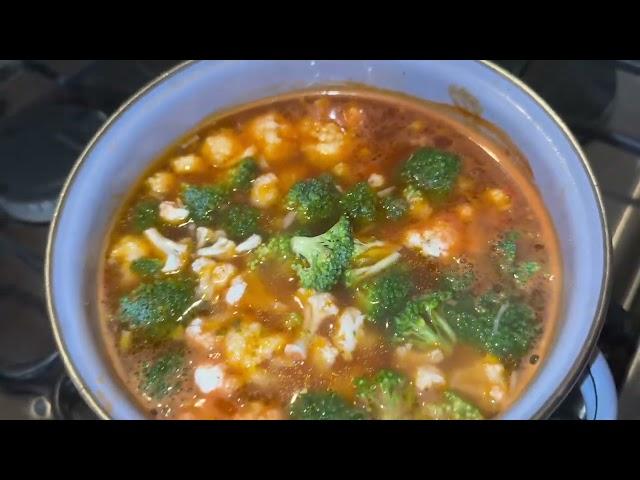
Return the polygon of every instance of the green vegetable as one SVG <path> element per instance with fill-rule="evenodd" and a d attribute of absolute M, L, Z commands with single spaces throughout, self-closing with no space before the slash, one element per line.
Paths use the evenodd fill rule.
<path fill-rule="evenodd" d="M 471 297 L 466 296 L 443 305 L 442 313 L 461 340 L 475 346 L 483 351 L 493 354 L 506 363 L 515 365 L 527 354 L 541 333 L 541 326 L 537 319 L 534 311 L 528 306 L 516 298 L 504 294 L 488 293 L 474 301 Z"/>
<path fill-rule="evenodd" d="M 259 171 L 259 167 L 256 161 L 253 157 L 246 157 L 226 172 L 225 177 L 222 183 L 225 190 L 230 191 L 246 191 L 251 187 L 251 183 L 258 175 Z"/>
<path fill-rule="evenodd" d="M 494 252 L 499 270 L 504 274 L 513 279 L 518 287 L 524 287 L 528 282 L 541 268 L 539 264 L 533 261 L 517 262 L 517 241 L 519 234 L 514 231 L 508 231 L 501 240 L 495 243 Z"/>
<path fill-rule="evenodd" d="M 347 219 L 344 215 L 337 223 L 323 234 L 313 237 L 296 236 L 291 239 L 292 251 L 306 260 L 306 265 L 296 263 L 294 266 L 303 287 L 321 291 L 328 291 L 339 281 L 350 261 L 354 247 L 351 227 Z"/>
<path fill-rule="evenodd" d="M 447 391 L 443 393 L 443 399 L 437 403 L 427 404 L 423 410 L 423 414 L 427 419 L 444 420 L 481 420 L 484 418 L 480 410 L 474 405 L 461 397 L 457 394 L 451 391 Z"/>
<path fill-rule="evenodd" d="M 475 276 L 472 270 L 463 268 L 456 268 L 444 271 L 440 279 L 440 286 L 442 290 L 449 291 L 456 293 L 468 291 L 473 285 L 475 281 Z"/>
<path fill-rule="evenodd" d="M 144 257 L 134 260 L 131 264 L 131 270 L 135 273 L 143 277 L 153 277 L 160 273 L 163 265 L 163 263 L 160 259 Z"/>
<path fill-rule="evenodd" d="M 451 191 L 460 172 L 461 164 L 459 157 L 455 154 L 432 148 L 424 148 L 419 149 L 413 153 L 405 163 L 402 169 L 401 174 L 404 180 L 409 184 L 429 194 L 439 197 L 446 195 Z"/>
<path fill-rule="evenodd" d="M 356 184 L 340 198 L 340 203 L 346 215 L 355 222 L 362 224 L 373 222 L 376 218 L 377 206 L 377 197 L 375 193 L 368 183 L 363 181 Z"/>
<path fill-rule="evenodd" d="M 322 224 L 334 221 L 340 215 L 339 193 L 333 181 L 330 177 L 323 176 L 323 177 L 309 179 L 298 182 L 292 186 L 287 195 L 285 205 L 288 210 L 296 212 L 296 217 L 297 221 L 303 224 Z"/>
<path fill-rule="evenodd" d="M 158 224 L 159 216 L 159 203 L 155 200 L 147 199 L 139 202 L 134 206 L 130 215 L 131 222 L 135 230 L 141 232 Z"/>
<path fill-rule="evenodd" d="M 129 329 L 140 331 L 147 337 L 151 339 L 160 339 L 166 337 L 182 318 L 195 300 L 194 290 L 195 286 L 191 280 L 177 277 L 172 277 L 139 286 L 120 300 L 120 306 L 119 315 L 121 322 L 127 325 Z"/>
<path fill-rule="evenodd" d="M 373 418 L 383 420 L 395 420 L 410 419 L 414 405 L 415 397 L 412 386 L 405 376 L 392 370 L 382 369 L 372 378 L 359 377 L 354 382 L 356 389 L 356 396 Z"/>
<path fill-rule="evenodd" d="M 220 212 L 228 203 L 228 199 L 224 188 L 218 185 L 200 186 L 187 185 L 182 189 L 181 198 L 190 213 L 191 218 L 198 224 L 212 224 Z"/>
<path fill-rule="evenodd" d="M 451 298 L 451 293 L 438 291 L 423 296 L 408 303 L 406 307 L 394 318 L 394 335 L 396 340 L 410 343 L 418 347 L 439 347 L 445 350 L 450 350 L 457 340 L 456 334 L 442 316 L 438 313 L 437 308 Z"/>
<path fill-rule="evenodd" d="M 143 392 L 152 398 L 158 400 L 179 388 L 185 365 L 185 360 L 182 352 L 169 352 L 152 363 L 146 363 L 143 367 L 142 376 L 140 387 Z"/>
<path fill-rule="evenodd" d="M 299 395 L 291 405 L 289 414 L 291 418 L 298 420 L 362 420 L 366 418 L 365 412 L 351 405 L 334 392 L 307 392 Z"/>
<path fill-rule="evenodd" d="M 394 221 L 399 219 L 403 217 L 409 210 L 409 206 L 406 200 L 400 197 L 391 196 L 387 196 L 381 200 L 381 204 L 382 210 L 386 219 Z"/>
<path fill-rule="evenodd" d="M 260 222 L 261 214 L 258 209 L 245 205 L 232 205 L 222 213 L 221 226 L 231 239 L 238 241 L 244 240 L 251 235 L 260 232 Z"/>
<path fill-rule="evenodd" d="M 260 245 L 254 250 L 251 253 L 248 265 L 251 270 L 255 270 L 262 265 L 267 263 L 274 264 L 279 267 L 285 265 L 291 266 L 295 256 L 291 248 L 291 236 L 283 234 L 278 234 L 273 237 L 267 242 Z"/>
<path fill-rule="evenodd" d="M 361 310 L 366 314 L 368 318 L 377 323 L 389 322 L 407 303 L 414 290 L 414 287 L 408 274 L 400 269 L 387 272 L 374 279 L 363 284 L 358 288 L 357 297 L 357 303 Z"/>

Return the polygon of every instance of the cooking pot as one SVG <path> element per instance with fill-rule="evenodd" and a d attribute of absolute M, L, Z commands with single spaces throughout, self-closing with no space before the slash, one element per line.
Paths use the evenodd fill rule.
<path fill-rule="evenodd" d="M 99 330 L 97 285 L 105 241 L 113 218 L 122 201 L 152 161 L 172 143 L 215 111 L 269 96 L 314 85 L 354 82 L 446 104 L 456 103 L 503 130 L 528 160 L 535 182 L 549 210 L 559 238 L 564 269 L 563 308 L 548 350 L 529 386 L 500 418 L 509 419 L 546 418 L 562 401 L 594 355 L 594 346 L 601 328 L 608 300 L 610 245 L 602 202 L 596 181 L 582 150 L 567 127 L 545 102 L 520 81 L 491 63 L 480 61 L 199 61 L 184 63 L 151 82 L 114 113 L 84 150 L 65 184 L 51 228 L 46 256 L 46 284 L 48 307 L 58 347 L 77 389 L 101 418 L 138 419 L 145 417 L 119 380 L 109 362 Z"/>

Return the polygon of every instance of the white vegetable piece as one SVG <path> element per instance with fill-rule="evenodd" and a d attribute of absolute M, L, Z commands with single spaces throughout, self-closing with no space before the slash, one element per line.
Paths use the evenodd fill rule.
<path fill-rule="evenodd" d="M 444 385 L 446 381 L 444 375 L 440 369 L 433 365 L 424 365 L 426 366 L 419 367 L 416 372 L 415 383 L 416 388 L 421 391 L 435 387 Z"/>
<path fill-rule="evenodd" d="M 175 242 L 163 236 L 155 228 L 151 228 L 144 231 L 144 234 L 149 241 L 166 255 L 165 263 L 161 271 L 165 273 L 179 271 L 184 265 L 186 261 L 186 254 L 188 249 L 187 245 Z"/>
<path fill-rule="evenodd" d="M 382 187 L 385 183 L 385 178 L 382 174 L 373 173 L 369 176 L 368 180 L 368 184 L 373 188 L 378 188 Z"/>
<path fill-rule="evenodd" d="M 213 245 L 207 247 L 201 248 L 197 250 L 197 255 L 205 257 L 229 258 L 234 255 L 236 246 L 235 242 L 223 237 L 217 239 Z"/>
<path fill-rule="evenodd" d="M 181 223 L 189 217 L 189 212 L 186 208 L 178 206 L 175 202 L 167 201 L 162 201 L 159 206 L 159 215 L 162 219 L 171 224 L 177 224 Z"/>
<path fill-rule="evenodd" d="M 229 305 L 234 305 L 238 303 L 243 296 L 247 288 L 247 284 L 240 274 L 232 280 L 229 288 L 226 293 L 225 300 Z"/>
<path fill-rule="evenodd" d="M 199 274 L 206 266 L 215 264 L 216 262 L 214 260 L 204 257 L 198 257 L 192 262 L 191 267 L 192 271 L 197 274 Z"/>
<path fill-rule="evenodd" d="M 242 253 L 250 251 L 259 246 L 262 242 L 262 237 L 257 234 L 253 234 L 245 240 L 236 246 L 235 249 L 236 253 Z"/>
<path fill-rule="evenodd" d="M 306 329 L 310 334 L 314 334 L 320 326 L 323 320 L 329 317 L 337 315 L 339 310 L 335 303 L 335 298 L 330 293 L 319 293 L 313 295 L 308 298 L 307 303 L 308 307 L 305 310 L 305 325 Z"/>
<path fill-rule="evenodd" d="M 259 208 L 267 208 L 273 205 L 277 200 L 279 196 L 278 179 L 274 173 L 267 173 L 262 175 L 261 175 L 254 180 L 251 190 L 250 199 L 252 205 Z"/>
<path fill-rule="evenodd" d="M 208 244 L 210 244 L 214 242 L 220 238 L 227 238 L 226 232 L 222 230 L 213 230 L 209 228 L 205 227 L 197 227 L 196 232 L 196 244 L 198 248 L 201 248 Z"/>
<path fill-rule="evenodd" d="M 205 394 L 208 394 L 216 390 L 221 388 L 224 384 L 225 377 L 224 370 L 222 365 L 213 365 L 207 364 L 196 367 L 194 374 L 194 380 L 196 385 L 201 392 Z"/>
<path fill-rule="evenodd" d="M 284 354 L 294 359 L 299 359 L 301 360 L 306 358 L 307 352 L 307 347 L 305 342 L 299 341 L 299 342 L 288 344 L 284 347 Z"/>
<path fill-rule="evenodd" d="M 345 360 L 351 360 L 353 352 L 357 345 L 358 337 L 364 322 L 365 316 L 357 308 L 349 307 L 344 309 L 338 319 L 338 326 L 337 331 L 333 337 L 334 344 L 340 351 Z"/>
<path fill-rule="evenodd" d="M 423 232 L 414 231 L 407 232 L 405 239 L 405 246 L 419 250 L 423 256 L 439 257 L 447 254 L 450 247 L 450 243 L 446 236 L 440 232 L 432 230 L 426 230 Z"/>

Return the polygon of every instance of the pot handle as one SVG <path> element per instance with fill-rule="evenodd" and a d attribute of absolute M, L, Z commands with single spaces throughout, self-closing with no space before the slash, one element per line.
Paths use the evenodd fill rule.
<path fill-rule="evenodd" d="M 583 398 L 586 409 L 585 420 L 613 420 L 617 419 L 617 393 L 612 374 L 604 357 L 599 350 L 594 359 L 587 369 L 583 380 L 580 386 L 580 392 Z"/>

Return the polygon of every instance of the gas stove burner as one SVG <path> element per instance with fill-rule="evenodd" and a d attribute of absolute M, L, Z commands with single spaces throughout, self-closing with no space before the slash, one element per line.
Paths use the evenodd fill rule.
<path fill-rule="evenodd" d="M 0 290 L 0 338 L 0 380 L 5 382 L 29 380 L 41 375 L 56 359 L 58 355 L 49 327 L 46 313 L 41 299 L 14 286 L 2 286 Z"/>
<path fill-rule="evenodd" d="M 53 408 L 55 417 L 59 419 L 78 420 L 96 420 L 98 419 L 91 409 L 88 407 L 79 394 L 69 377 L 64 373 L 57 382 L 54 389 L 53 396 Z"/>
<path fill-rule="evenodd" d="M 3 122 L 0 129 L 0 207 L 15 219 L 31 223 L 44 223 L 51 219 L 59 192 L 73 164 L 91 137 L 106 120 L 105 114 L 100 111 L 73 104 L 52 102 L 34 106 Z"/>
<path fill-rule="evenodd" d="M 610 114 L 611 106 L 617 90 L 616 67 L 615 63 L 610 61 L 583 60 L 501 60 L 497 62 L 520 78 L 548 102 L 551 106 L 567 123 L 571 128 L 575 125 L 580 126 L 582 132 L 585 126 L 594 126 L 605 122 Z M 590 140 L 589 135 L 585 133 L 579 135 L 581 142 Z"/>

